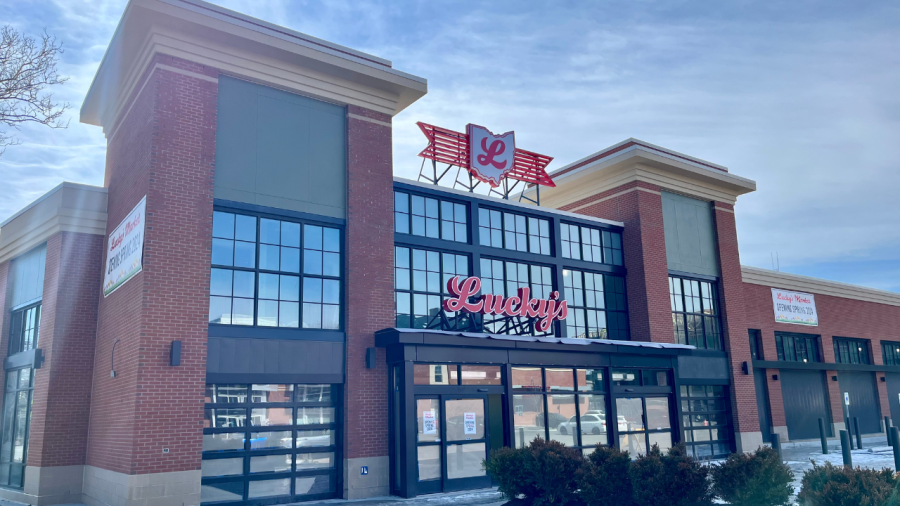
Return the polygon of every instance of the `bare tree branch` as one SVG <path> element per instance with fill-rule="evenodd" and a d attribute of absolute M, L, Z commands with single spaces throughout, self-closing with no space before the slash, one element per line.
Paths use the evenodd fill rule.
<path fill-rule="evenodd" d="M 65 83 L 69 78 L 57 75 L 56 66 L 59 55 L 63 53 L 62 44 L 45 32 L 39 40 L 23 35 L 8 25 L 0 29 L 0 156 L 9 145 L 19 144 L 19 141 L 3 126 L 18 130 L 21 124 L 32 122 L 42 124 L 54 128 L 67 128 L 68 122 L 61 119 L 70 104 L 54 102 L 52 93 L 44 91 L 48 87 Z"/>

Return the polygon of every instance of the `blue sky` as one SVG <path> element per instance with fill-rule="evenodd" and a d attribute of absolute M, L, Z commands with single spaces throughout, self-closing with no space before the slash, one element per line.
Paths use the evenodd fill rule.
<path fill-rule="evenodd" d="M 515 130 L 519 146 L 555 157 L 551 170 L 631 136 L 727 166 L 734 173 L 758 181 L 758 192 L 740 198 L 736 209 L 743 264 L 771 268 L 771 255 L 776 251 L 784 271 L 900 291 L 900 4 L 892 1 L 715 2 L 711 1 L 403 2 L 256 0 L 220 0 L 214 3 L 290 28 L 392 60 L 397 68 L 429 79 L 429 94 L 394 119 L 394 164 L 397 175 L 416 176 L 423 139 L 414 122 L 421 120 L 460 130 L 471 121 L 498 131 Z M 54 91 L 57 97 L 74 105 L 68 130 L 25 127 L 19 134 L 22 145 L 10 147 L 0 159 L 0 221 L 64 180 L 102 185 L 106 142 L 99 128 L 78 123 L 77 111 L 125 6 L 125 0 L 9 0 L 0 4 L 0 20 L 35 36 L 45 28 L 66 44 L 60 71 L 72 79 Z"/>

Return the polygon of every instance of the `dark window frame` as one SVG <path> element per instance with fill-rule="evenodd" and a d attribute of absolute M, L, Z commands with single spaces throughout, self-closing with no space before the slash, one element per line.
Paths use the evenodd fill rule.
<path fill-rule="evenodd" d="M 890 341 L 881 341 L 883 364 L 890 366 L 900 366 L 900 342 Z"/>
<path fill-rule="evenodd" d="M 872 363 L 870 349 L 870 341 L 866 339 L 841 337 L 832 337 L 832 339 L 835 356 L 835 363 L 859 364 L 868 365 Z"/>
<path fill-rule="evenodd" d="M 38 348 L 40 333 L 40 327 L 42 312 L 42 301 L 37 301 L 14 309 L 10 314 L 10 326 L 9 355 L 10 355 Z M 25 324 L 30 313 L 35 315 L 33 327 L 26 327 Z M 33 332 L 33 337 L 28 341 L 25 340 L 25 333 L 29 330 Z"/>
<path fill-rule="evenodd" d="M 814 362 L 819 363 L 824 361 L 821 346 L 820 336 L 818 335 L 782 332 L 776 332 L 775 335 L 777 358 L 778 361 L 796 362 Z M 809 348 L 813 348 L 812 353 Z"/>
<path fill-rule="evenodd" d="M 750 347 L 751 357 L 754 360 L 764 360 L 764 351 L 762 343 L 762 339 L 761 330 L 757 329 L 748 329 L 748 335 Z"/>
<path fill-rule="evenodd" d="M 477 244 L 483 247 L 502 249 L 545 256 L 553 256 L 553 243 L 552 224 L 550 219 L 511 210 L 488 206 L 479 206 L 479 226 Z M 493 217 L 491 213 L 499 213 L 500 228 L 494 228 L 493 223 Z M 502 240 L 500 245 L 495 244 L 493 232 L 498 231 Z M 488 231 L 487 244 L 482 234 L 484 230 Z M 487 223 L 482 219 L 486 213 L 488 217 Z M 511 217 L 513 227 L 507 227 Z M 515 243 L 511 248 L 510 241 L 511 237 Z M 521 241 L 524 249 L 517 248 Z M 546 235 L 544 235 L 542 229 L 546 225 Z M 519 226 L 524 226 L 525 232 L 521 231 Z M 521 217 L 522 223 L 518 223 Z"/>
<path fill-rule="evenodd" d="M 246 297 L 226 296 L 233 301 L 235 298 L 252 300 L 252 324 L 208 322 L 210 327 L 228 328 L 232 327 L 279 331 L 287 330 L 305 332 L 343 332 L 345 326 L 346 290 L 344 280 L 346 275 L 345 270 L 346 241 L 345 226 L 331 221 L 321 221 L 309 218 L 248 209 L 220 204 L 214 204 L 214 213 L 227 213 L 236 216 L 240 215 L 254 218 L 256 226 L 254 248 L 254 267 L 244 267 L 232 265 L 210 263 L 210 275 L 212 279 L 212 269 L 253 273 L 253 298 Z M 275 300 L 261 297 L 259 291 L 261 274 L 276 275 L 280 277 L 296 277 L 300 286 L 297 301 L 284 300 L 279 298 L 276 302 L 296 302 L 298 306 L 298 326 L 280 326 L 276 316 L 276 325 L 259 325 L 259 308 L 260 300 Z M 261 240 L 263 219 L 298 224 L 300 228 L 299 257 L 299 265 L 298 272 L 260 268 L 260 252 L 263 246 L 271 246 Z M 336 305 L 322 302 L 304 301 L 304 282 L 306 278 L 333 281 L 338 281 L 338 328 L 321 328 L 322 318 L 320 313 L 320 327 L 304 327 L 304 303 L 318 304 L 320 312 L 327 305 Z M 308 274 L 304 272 L 304 267 L 307 251 L 321 251 L 314 248 L 306 248 L 305 226 L 318 227 L 323 229 L 334 229 L 338 231 L 338 275 Z M 210 301 L 219 295 L 213 295 L 211 287 Z"/>
<path fill-rule="evenodd" d="M 595 263 L 620 266 L 624 265 L 622 233 L 585 225 L 566 222 L 560 222 L 560 239 L 561 249 L 560 254 L 561 258 L 580 260 Z M 589 241 L 585 242 L 585 230 L 591 236 Z M 590 251 L 590 259 L 586 259 L 586 251 Z M 597 237 L 593 238 L 593 232 L 597 232 Z M 573 238 L 573 232 L 577 234 L 577 238 Z M 597 256 L 601 256 L 601 260 L 596 260 Z"/>
<path fill-rule="evenodd" d="M 731 426 L 729 416 L 730 409 L 727 386 L 719 385 L 681 385 L 678 398 L 681 405 L 683 440 L 687 448 L 688 454 L 700 459 L 708 459 L 724 457 L 731 452 Z M 697 440 L 695 434 L 709 431 L 709 439 Z M 697 448 L 708 447 L 711 453 L 701 455 Z M 712 430 L 716 430 L 718 438 L 712 439 Z M 699 395 L 702 389 L 704 395 Z"/>
<path fill-rule="evenodd" d="M 343 458 L 342 437 L 342 410 L 341 385 L 325 384 L 314 384 L 316 386 L 329 386 L 330 401 L 312 401 L 298 400 L 299 387 L 314 385 L 312 384 L 292 384 L 292 398 L 290 402 L 254 402 L 252 392 L 253 384 L 237 383 L 228 386 L 245 386 L 245 402 L 219 402 L 205 403 L 204 412 L 219 409 L 244 410 L 244 425 L 231 427 L 204 427 L 203 435 L 224 434 L 244 434 L 243 449 L 211 450 L 202 452 L 202 461 L 241 458 L 242 474 L 201 477 L 201 485 L 241 483 L 242 498 L 234 501 L 203 502 L 202 504 L 233 504 L 260 505 L 335 498 L 341 491 Z M 291 495 L 269 496 L 250 499 L 249 488 L 251 482 L 289 478 Z M 249 425 L 255 409 L 292 409 L 292 424 L 260 426 Z M 251 458 L 272 455 L 292 455 L 290 470 L 251 473 Z M 315 494 L 299 495 L 295 493 L 296 479 L 311 476 L 329 476 L 331 491 Z M 291 447 L 269 447 L 258 449 L 252 448 L 252 433 L 290 432 Z M 297 417 L 298 409 L 306 407 L 333 407 L 334 418 L 328 423 L 312 424 L 299 424 Z M 332 468 L 312 469 L 297 469 L 296 454 L 325 454 L 332 453 Z M 296 446 L 300 431 L 330 430 L 333 437 L 333 444 L 318 446 Z"/>
<path fill-rule="evenodd" d="M 393 188 L 393 197 L 394 233 L 404 234 L 466 244 L 471 242 L 471 217 L 470 209 L 467 203 L 452 199 L 441 198 L 435 195 L 414 192 L 404 189 Z M 423 214 L 415 214 L 413 210 L 413 197 L 423 199 Z M 434 218 L 428 215 L 428 200 L 436 201 L 436 212 Z M 422 218 L 424 230 L 421 234 L 415 233 L 416 218 Z M 429 220 L 435 220 L 436 235 L 428 235 Z M 447 217 L 448 205 L 452 207 L 452 216 Z M 448 226 L 452 233 L 452 237 L 447 237 L 448 233 Z M 458 212 L 462 215 L 463 221 L 459 221 Z M 459 239 L 461 229 L 464 237 Z M 404 195 L 405 200 L 399 196 Z"/>
<path fill-rule="evenodd" d="M 395 261 L 394 276 L 394 291 L 395 297 L 394 304 L 395 324 L 401 328 L 424 328 L 416 325 L 416 295 L 428 297 L 438 297 L 441 303 L 449 294 L 446 288 L 447 275 L 452 276 L 459 274 L 445 269 L 446 255 L 453 255 L 454 259 L 454 271 L 456 271 L 458 257 L 464 257 L 468 273 L 472 272 L 471 258 L 463 252 L 445 251 L 428 248 L 418 247 L 399 244 L 394 244 Z M 427 286 L 427 273 L 436 271 L 429 271 L 426 264 L 426 290 L 417 289 L 415 285 L 415 272 L 420 269 L 415 269 L 415 251 L 424 251 L 426 256 L 426 263 L 428 252 L 438 254 L 439 270 L 437 271 L 439 287 L 436 291 L 429 290 Z M 410 311 L 406 313 L 399 313 L 400 298 L 406 294 L 409 298 L 409 305 Z M 408 288 L 399 288 L 399 276 L 403 270 L 408 271 Z M 401 249 L 407 250 L 408 267 L 403 267 L 396 261 L 401 253 Z M 402 326 L 400 316 L 409 317 L 407 324 Z M 429 315 L 423 323 L 426 325 L 434 315 Z"/>
<path fill-rule="evenodd" d="M 702 279 L 678 275 L 669 273 L 669 290 L 674 339 L 676 343 L 696 346 L 701 349 L 723 350 L 723 337 L 720 306 L 718 298 L 718 282 L 710 279 Z M 700 322 L 699 330 L 691 330 L 691 322 Z M 708 293 L 708 297 L 704 296 L 704 286 Z M 699 305 L 699 310 L 692 310 Z M 689 306 L 688 298 L 692 299 Z M 686 290 L 689 285 L 690 291 Z"/>
<path fill-rule="evenodd" d="M 579 269 L 563 269 L 563 298 L 569 302 L 569 316 L 564 323 L 567 327 L 567 337 L 579 337 L 568 334 L 568 329 L 575 328 L 576 332 L 580 328 L 585 328 L 584 338 L 595 339 L 630 340 L 630 332 L 628 314 L 627 294 L 622 277 Z M 587 295 L 588 275 L 594 276 L 596 283 L 596 276 L 601 276 L 603 286 L 600 292 L 604 298 L 602 308 L 595 304 L 589 307 Z M 589 324 L 591 311 L 604 313 L 605 327 L 596 326 L 596 336 L 590 335 L 593 331 Z M 568 291 L 578 289 L 574 281 L 580 276 L 583 304 L 576 304 L 575 297 L 569 298 Z M 565 285 L 568 279 L 572 279 L 574 284 L 571 288 Z M 579 312 L 583 319 L 583 325 L 578 325 Z M 611 332 L 610 321 L 611 316 L 615 321 Z M 610 301 L 616 301 L 612 309 Z M 566 272 L 573 274 L 567 277 Z M 621 284 L 621 292 L 617 290 Z M 592 291 L 597 292 L 596 288 Z"/>
<path fill-rule="evenodd" d="M 6 474 L 8 479 L 6 483 L 0 482 L 0 487 L 23 489 L 27 463 L 28 447 L 32 409 L 35 370 L 30 367 L 5 370 L 4 388 L 3 415 L 0 419 L 0 434 L 5 434 L 9 423 L 13 424 L 10 430 L 10 441 L 8 461 L 0 463 L 0 467 L 9 466 L 9 470 Z M 22 458 L 21 462 L 15 462 L 14 458 L 16 450 L 16 433 L 20 428 L 20 418 L 18 414 L 21 408 L 21 393 L 26 393 L 24 402 L 26 403 L 23 433 Z M 23 371 L 28 371 L 28 382 L 27 386 L 22 386 Z M 18 468 L 18 483 L 13 482 L 13 468 Z M 15 381 L 11 386 L 10 375 L 15 375 Z M 12 410 L 7 408 L 7 403 L 12 403 Z M 12 416 L 7 420 L 7 412 Z"/>

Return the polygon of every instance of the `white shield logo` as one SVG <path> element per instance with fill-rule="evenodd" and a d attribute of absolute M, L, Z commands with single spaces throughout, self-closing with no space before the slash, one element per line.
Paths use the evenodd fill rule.
<path fill-rule="evenodd" d="M 501 181 L 514 166 L 515 139 L 513 130 L 501 135 L 494 135 L 486 128 L 472 124 L 467 124 L 467 131 L 469 142 L 469 165 L 475 177 L 489 184 L 493 187 L 498 187 Z"/>

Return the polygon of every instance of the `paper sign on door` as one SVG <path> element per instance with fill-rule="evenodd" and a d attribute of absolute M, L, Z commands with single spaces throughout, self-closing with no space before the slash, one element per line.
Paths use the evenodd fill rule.
<path fill-rule="evenodd" d="M 423 413 L 423 434 L 436 434 L 436 429 L 435 410 L 430 410 Z"/>
<path fill-rule="evenodd" d="M 472 434 L 476 434 L 476 413 L 472 412 L 464 413 L 464 434 L 468 435 Z"/>

